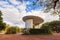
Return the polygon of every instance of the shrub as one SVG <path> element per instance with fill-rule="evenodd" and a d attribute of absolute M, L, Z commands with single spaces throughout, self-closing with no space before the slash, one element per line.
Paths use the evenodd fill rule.
<path fill-rule="evenodd" d="M 51 32 L 49 30 L 45 29 L 28 29 L 30 30 L 25 30 L 24 32 L 25 36 L 26 34 L 29 35 L 29 34 L 33 35 L 44 34 L 51 34 Z"/>
<path fill-rule="evenodd" d="M 60 32 L 60 21 L 51 21 L 53 22 L 48 22 L 43 24 L 41 28 L 42 29 L 47 29 L 53 32 L 55 31 L 56 32 Z"/>
<path fill-rule="evenodd" d="M 20 28 L 20 32 L 23 33 L 24 29 L 25 28 Z"/>
<path fill-rule="evenodd" d="M 29 34 L 30 34 L 29 31 L 31 29 L 28 29 L 24 28 L 23 30 L 23 34 L 26 34 L 24 35 Z"/>
<path fill-rule="evenodd" d="M 52 34 L 52 25 L 51 27 L 49 22 L 42 24 L 41 29 L 48 30 L 49 34 Z"/>
<path fill-rule="evenodd" d="M 47 30 L 43 29 L 30 29 L 29 33 L 30 31 L 30 34 L 51 34 L 51 32 Z"/>
<path fill-rule="evenodd" d="M 50 21 L 50 26 L 51 26 L 53 31 L 60 32 L 60 21 L 52 21 L 51 23 Z"/>
<path fill-rule="evenodd" d="M 6 34 L 15 34 L 19 32 L 19 28 L 17 27 L 10 27 L 9 29 L 8 27 Z"/>

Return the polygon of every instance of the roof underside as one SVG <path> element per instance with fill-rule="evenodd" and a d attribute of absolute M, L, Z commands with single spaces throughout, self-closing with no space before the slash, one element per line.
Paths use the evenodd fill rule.
<path fill-rule="evenodd" d="M 33 24 L 37 25 L 38 24 L 42 23 L 44 20 L 41 18 L 37 16 L 26 16 L 22 18 L 24 19 L 23 20 L 24 22 L 29 19 L 33 19 Z"/>

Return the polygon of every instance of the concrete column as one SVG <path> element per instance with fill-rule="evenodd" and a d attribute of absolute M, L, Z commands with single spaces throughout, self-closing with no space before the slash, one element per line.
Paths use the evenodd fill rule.
<path fill-rule="evenodd" d="M 27 28 L 33 28 L 33 19 L 28 19 L 27 21 L 26 19 L 25 26 Z"/>

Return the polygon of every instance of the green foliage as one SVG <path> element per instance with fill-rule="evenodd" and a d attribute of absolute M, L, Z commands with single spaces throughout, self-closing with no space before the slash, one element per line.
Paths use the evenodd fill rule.
<path fill-rule="evenodd" d="M 3 30 L 5 30 L 6 27 L 5 26 L 6 24 L 5 23 L 1 23 L 0 26 L 0 31 Z"/>
<path fill-rule="evenodd" d="M 52 28 L 53 31 L 60 32 L 60 21 L 52 21 L 54 22 L 50 22 L 50 24 Z"/>
<path fill-rule="evenodd" d="M 26 35 L 41 35 L 52 34 L 49 30 L 45 29 L 28 29 L 30 30 L 25 30 L 23 33 Z"/>
<path fill-rule="evenodd" d="M 18 33 L 20 29 L 17 27 L 10 27 L 9 29 L 8 27 L 6 34 L 14 34 Z"/>
<path fill-rule="evenodd" d="M 42 29 L 47 29 L 52 32 L 57 31 L 55 32 L 60 32 L 60 21 L 51 21 L 53 22 L 48 22 L 43 24 L 41 28 Z"/>
<path fill-rule="evenodd" d="M 41 28 L 42 29 L 50 29 L 49 23 L 47 22 L 48 23 L 44 23 Z"/>
<path fill-rule="evenodd" d="M 2 12 L 0 10 L 0 16 L 2 16 Z"/>
<path fill-rule="evenodd" d="M 30 31 L 30 35 L 31 34 L 35 35 L 34 34 L 38 35 L 39 34 L 44 34 L 42 35 L 47 34 L 51 34 L 51 32 L 49 30 L 45 29 L 30 29 L 29 33 Z"/>
<path fill-rule="evenodd" d="M 0 10 L 0 31 L 4 29 L 5 29 L 5 25 L 7 24 L 3 23 L 2 12 Z"/>
<path fill-rule="evenodd" d="M 20 32 L 20 28 L 18 27 L 16 27 L 16 33 Z"/>
<path fill-rule="evenodd" d="M 41 29 L 48 30 L 48 33 L 51 34 L 52 34 L 52 29 L 51 31 L 52 28 L 49 22 L 45 23 L 44 23 L 41 28 Z"/>

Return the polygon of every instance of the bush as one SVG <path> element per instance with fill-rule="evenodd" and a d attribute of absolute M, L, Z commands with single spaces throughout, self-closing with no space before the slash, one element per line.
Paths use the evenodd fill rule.
<path fill-rule="evenodd" d="M 29 33 L 30 31 L 30 34 L 51 34 L 51 32 L 45 29 L 30 29 Z"/>
<path fill-rule="evenodd" d="M 25 28 L 20 28 L 20 32 L 23 33 L 24 29 Z"/>
<path fill-rule="evenodd" d="M 56 33 L 60 32 L 60 21 L 51 21 L 53 22 L 48 22 L 43 24 L 41 28 L 42 29 L 47 29 L 53 32 L 58 32 Z"/>
<path fill-rule="evenodd" d="M 51 26 L 53 31 L 60 32 L 60 21 L 52 21 L 51 23 L 50 21 L 50 26 Z"/>
<path fill-rule="evenodd" d="M 19 28 L 17 27 L 10 27 L 9 29 L 8 27 L 6 34 L 15 34 L 19 32 Z"/>
<path fill-rule="evenodd" d="M 52 27 L 49 22 L 42 24 L 41 28 L 40 29 L 48 30 L 49 34 L 52 34 Z"/>
<path fill-rule="evenodd" d="M 52 34 L 49 30 L 45 29 L 28 29 L 30 30 L 26 30 L 23 32 L 26 36 L 26 34 L 29 35 L 31 34 L 32 35 L 44 34 Z"/>
<path fill-rule="evenodd" d="M 29 31 L 31 29 L 28 29 L 24 28 L 23 30 L 23 34 L 26 34 L 24 35 L 29 34 L 30 34 Z"/>

